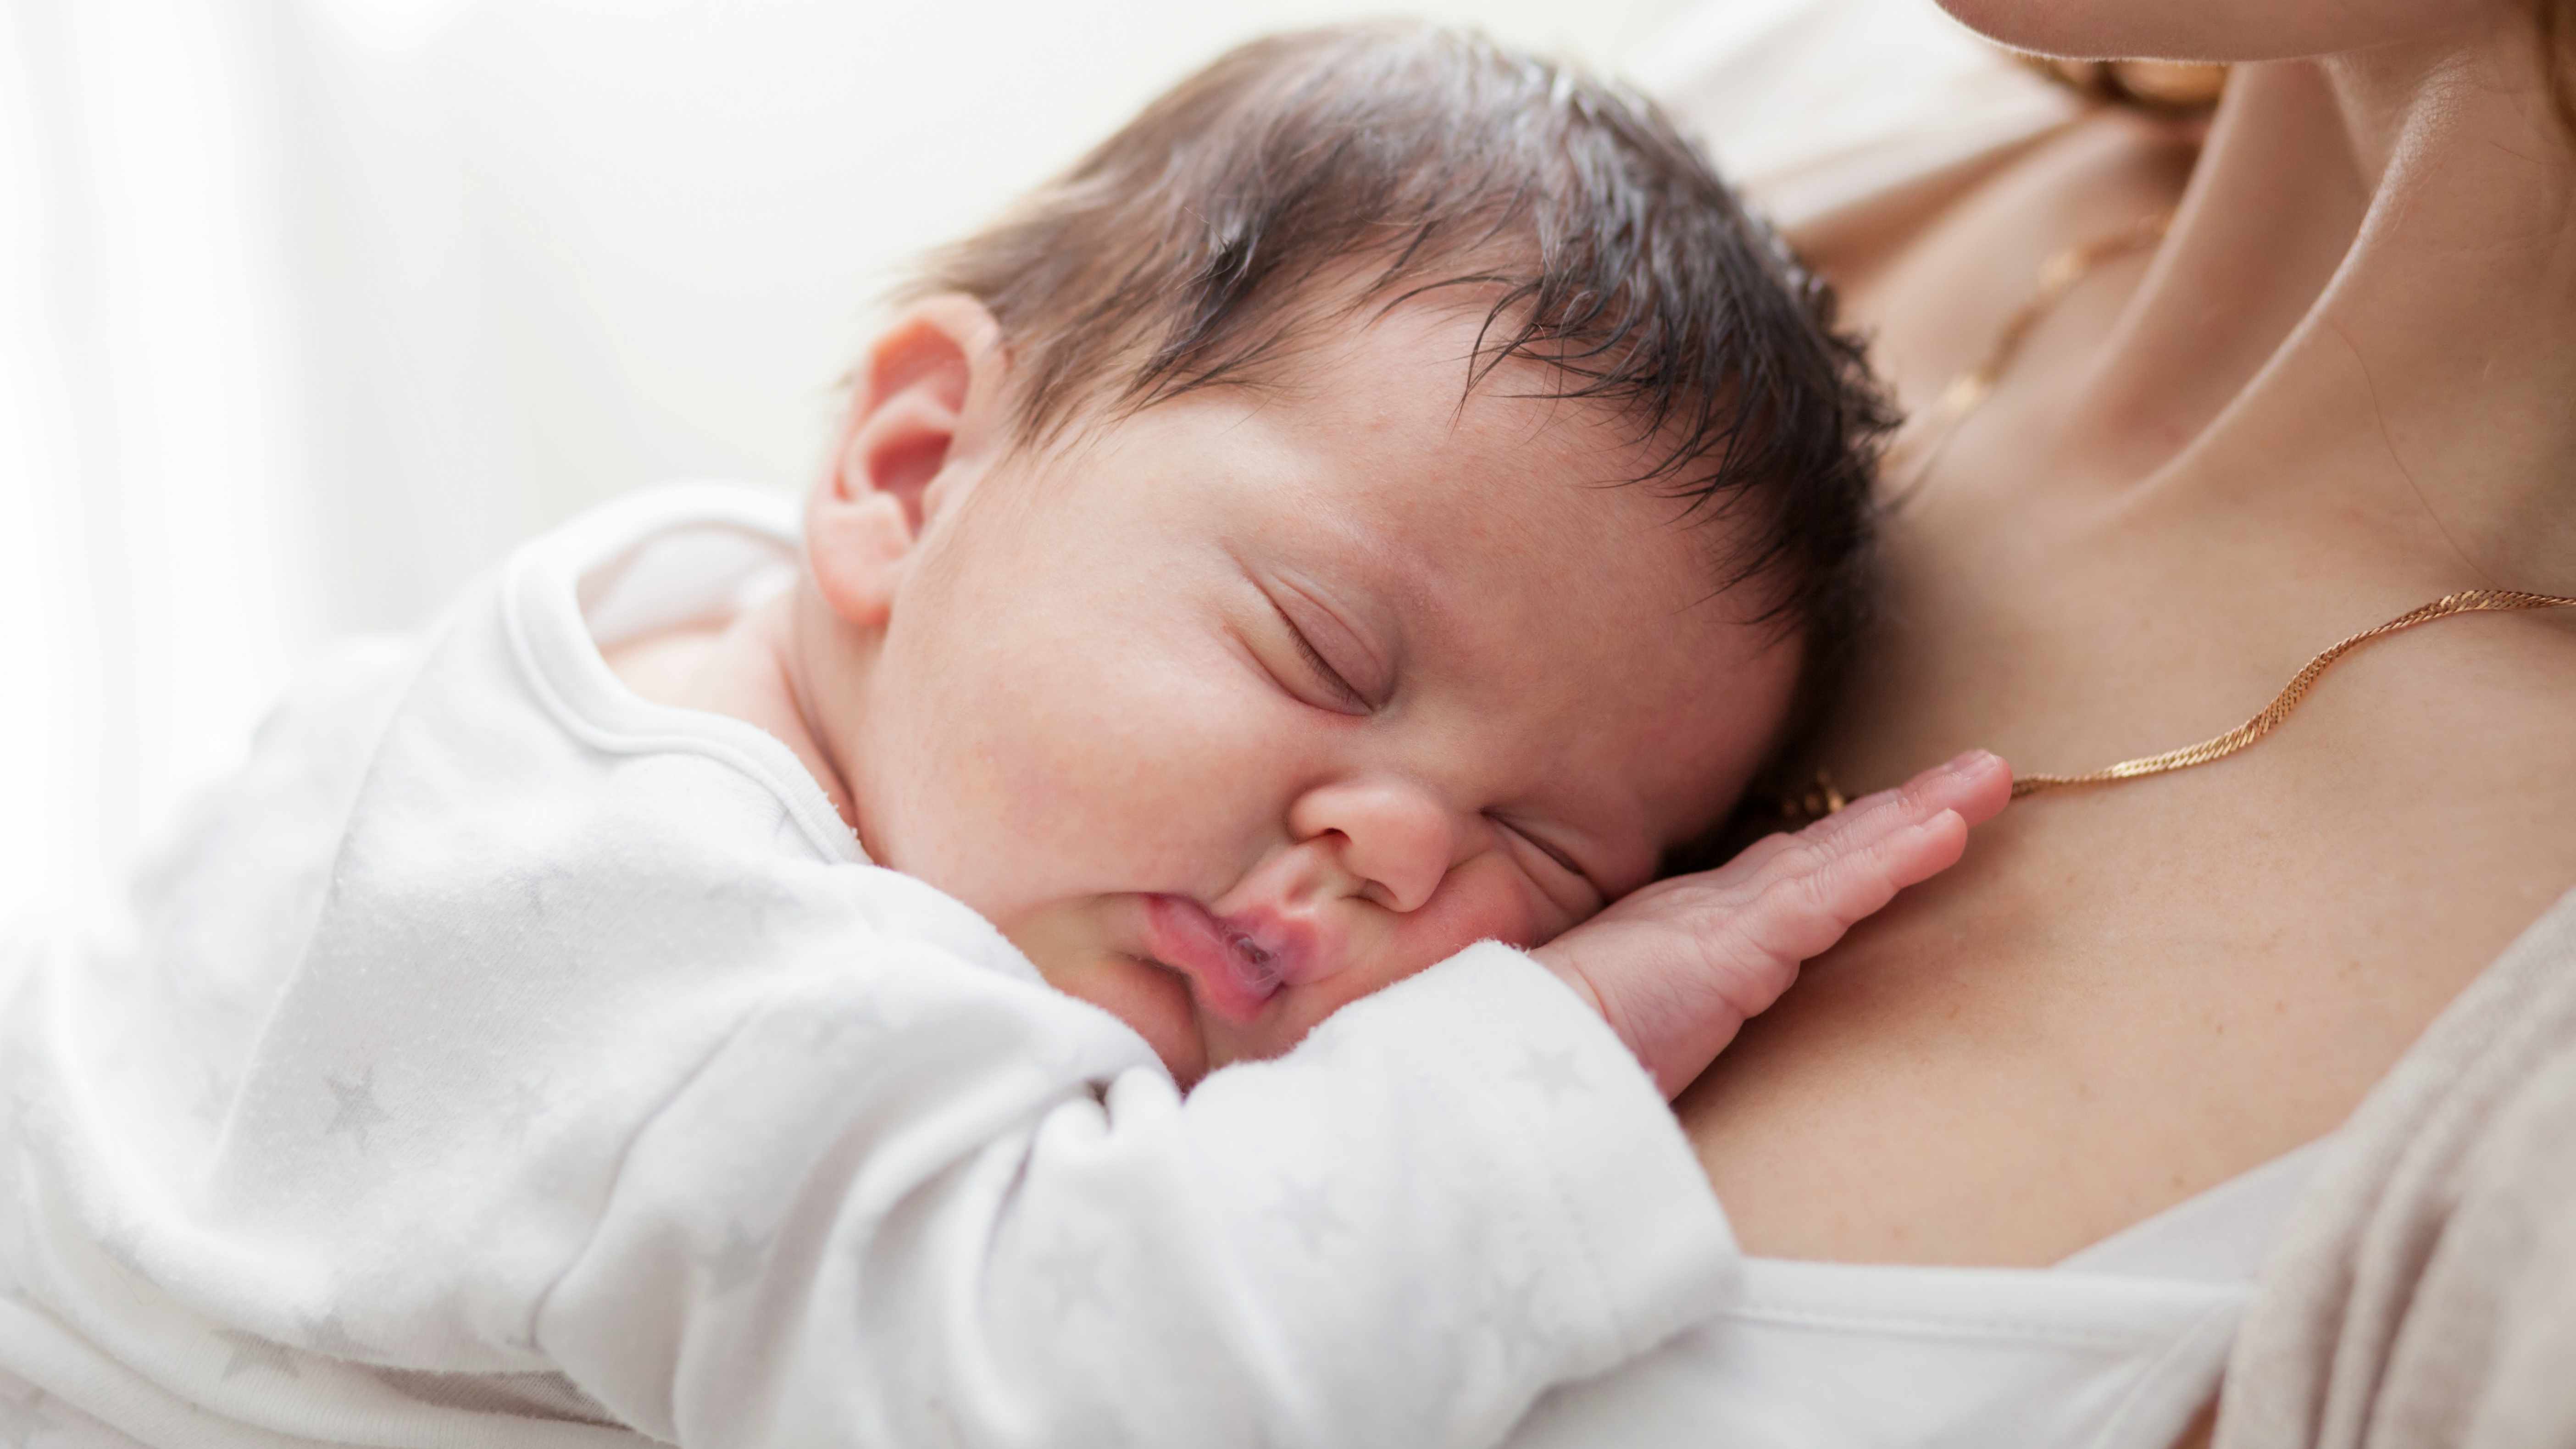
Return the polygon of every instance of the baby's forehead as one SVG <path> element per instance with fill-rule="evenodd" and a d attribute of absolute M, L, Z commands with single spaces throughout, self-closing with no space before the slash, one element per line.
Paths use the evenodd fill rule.
<path fill-rule="evenodd" d="M 1317 519 L 1317 531 L 1336 550 L 1390 571 L 1398 586 L 1458 573 L 1482 573 L 1511 588 L 1474 591 L 1484 607 L 1505 609 L 1516 599 L 1542 609 L 1569 590 L 1615 599 L 1624 611 L 1665 631 L 1705 632 L 1746 617 L 1737 607 L 1758 591 L 1729 589 L 1741 520 L 1696 498 L 1687 477 L 1650 477 L 1667 450 L 1634 411 L 1611 400 L 1566 396 L 1566 378 L 1550 364 L 1515 356 L 1488 367 L 1474 355 L 1483 315 L 1474 309 L 1418 307 L 1359 322 L 1305 356 L 1295 378 L 1258 410 L 1338 502 Z M 1237 440 L 1246 447 L 1274 446 L 1274 438 L 1244 431 Z"/>
<path fill-rule="evenodd" d="M 1702 506 L 1673 479 L 1643 478 L 1663 453 L 1631 413 L 1605 400 L 1569 397 L 1553 365 L 1517 356 L 1490 367 L 1478 362 L 1485 310 L 1469 301 L 1352 313 L 1319 332 L 1258 384 L 1189 392 L 1121 418 L 1067 460 L 1157 515 L 1157 526 L 1209 533 L 1266 579 L 1331 595 L 1331 604 L 1427 666 L 1470 669 L 1512 692 L 1515 707 L 1544 705 L 1565 713 L 1663 708 L 1714 676 L 1736 672 L 1777 643 L 1764 583 L 1728 586 L 1743 522 L 1731 508 Z"/>

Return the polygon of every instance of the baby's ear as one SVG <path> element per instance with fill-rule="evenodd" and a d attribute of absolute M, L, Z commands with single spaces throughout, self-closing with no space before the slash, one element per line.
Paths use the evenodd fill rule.
<path fill-rule="evenodd" d="M 999 430 L 1007 358 L 996 319 L 978 299 L 946 293 L 916 302 L 897 315 L 870 344 L 853 375 L 851 403 L 836 446 L 808 508 L 807 545 L 817 582 L 836 613 L 854 624 L 876 623 L 891 605 L 893 589 L 927 516 L 952 503 L 967 462 L 980 461 Z"/>

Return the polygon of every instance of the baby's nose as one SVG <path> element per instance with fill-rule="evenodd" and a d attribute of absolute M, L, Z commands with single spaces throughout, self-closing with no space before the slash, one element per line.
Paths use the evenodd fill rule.
<path fill-rule="evenodd" d="M 1292 808 L 1289 825 L 1301 844 L 1318 844 L 1359 893 L 1388 909 L 1409 914 L 1430 900 L 1456 858 L 1462 832 L 1451 811 L 1428 791 L 1407 781 L 1387 779 L 1339 783 L 1310 791 Z"/>

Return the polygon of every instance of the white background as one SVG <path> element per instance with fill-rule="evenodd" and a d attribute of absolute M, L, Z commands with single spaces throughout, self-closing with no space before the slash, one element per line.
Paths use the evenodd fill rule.
<path fill-rule="evenodd" d="M 5 0 L 0 5 L 0 909 L 80 904 L 188 788 L 232 759 L 294 665 L 333 635 L 418 625 L 472 573 L 532 531 L 618 489 L 669 476 L 720 475 L 801 487 L 822 447 L 838 376 L 866 331 L 872 301 L 908 256 L 973 224 L 1115 126 L 1151 95 L 1231 42 L 1270 29 L 1383 10 L 1316 0 L 898 3 L 803 0 Z M 1409 8 L 1616 69 L 1683 0 L 1448 0 Z"/>

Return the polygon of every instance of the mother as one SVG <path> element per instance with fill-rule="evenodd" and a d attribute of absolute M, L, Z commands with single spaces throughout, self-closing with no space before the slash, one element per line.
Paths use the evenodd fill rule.
<path fill-rule="evenodd" d="M 2050 310 L 1890 521 L 1891 609 L 1854 699 L 1817 760 L 1837 782 L 1869 789 L 1973 741 L 2030 770 L 2075 771 L 2205 738 L 2243 719 L 2325 644 L 2460 588 L 2576 591 L 2576 65 L 2561 52 L 2576 6 L 2527 0 L 1942 0 L 1954 16 L 2002 44 L 2062 55 L 2168 55 L 2236 66 L 2207 137 L 2104 109 L 1970 166 L 1894 188 L 1798 238 L 1841 290 L 1910 412 L 1980 360 L 2048 257 L 2173 211 L 2163 243 L 2096 266 Z M 2454 997 L 2576 879 L 2576 622 L 2562 612 L 2463 616 L 2385 640 L 2343 663 L 2289 725 L 2249 752 L 2196 772 L 2022 803 L 1985 831 L 1967 864 L 1853 935 L 1732 1047 L 1678 1105 L 1748 1253 L 1789 1259 L 2016 1268 L 2046 1266 L 2190 1199 L 2167 1246 L 2244 1232 L 2243 1188 L 2288 1182 L 2315 1154 L 2242 1177 L 2333 1131 Z M 1751 1329 L 1689 1341 L 1627 1378 L 1549 1404 L 1533 1434 L 1575 1440 L 1668 1397 L 1684 1425 L 1692 1378 L 1724 1377 L 1795 1346 Z M 2055 1314 L 2060 1273 L 1866 1278 L 1847 1271 L 1832 1290 L 1975 1303 L 2000 1332 Z M 2181 1413 L 2099 1414 L 2109 1443 L 2164 1443 L 2214 1386 L 2216 1353 L 2178 1330 L 2166 1360 L 2204 1366 L 2136 1393 L 2183 1403 Z M 1888 1383 L 1838 1369 L 1846 1389 L 1806 1433 L 1872 1420 L 1875 1392 L 1945 1443 L 1948 1382 Z M 1837 1324 L 1794 1278 L 1768 1284 L 1830 1363 Z M 1764 39 L 1763 67 L 1784 62 L 1785 22 Z"/>

